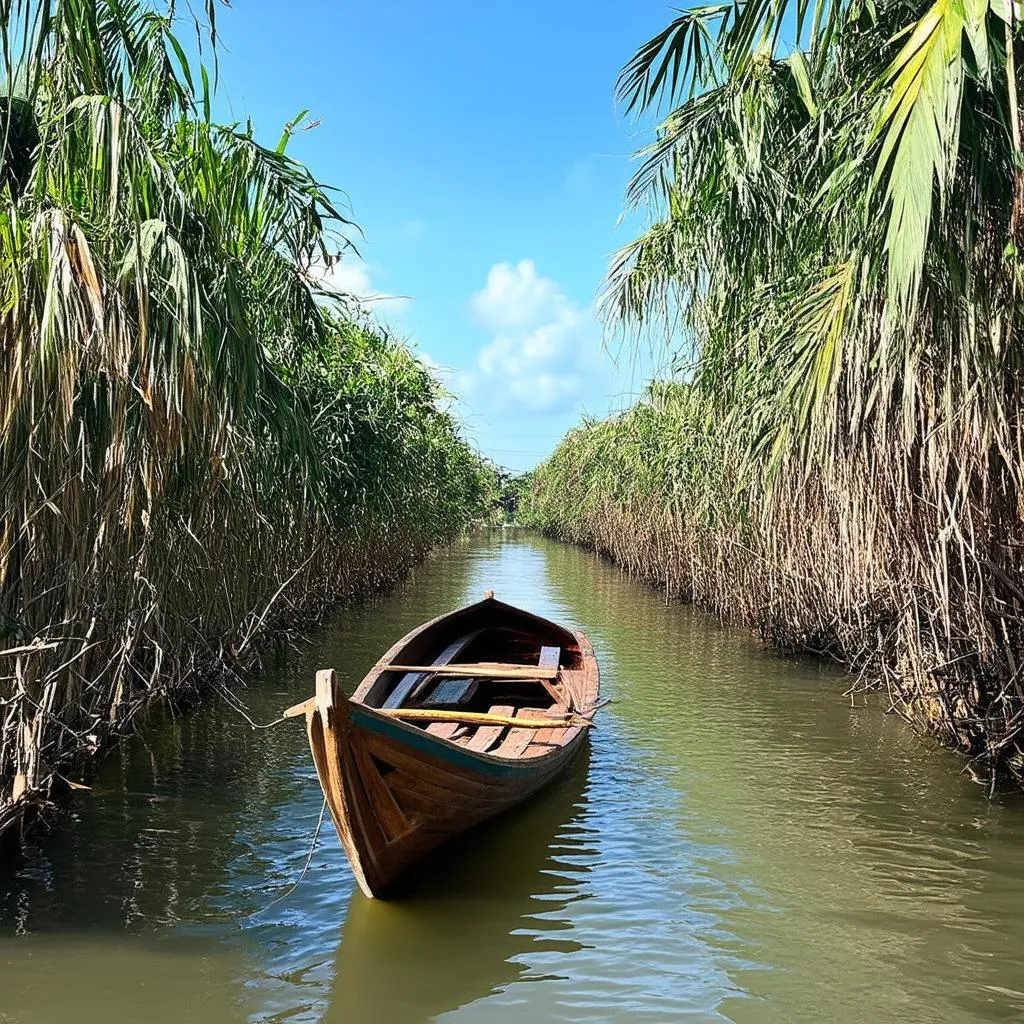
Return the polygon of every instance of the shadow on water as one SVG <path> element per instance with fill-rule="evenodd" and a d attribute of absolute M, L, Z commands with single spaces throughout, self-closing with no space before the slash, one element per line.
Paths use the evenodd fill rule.
<path fill-rule="evenodd" d="M 555 952 L 568 956 L 582 947 L 572 937 L 567 905 L 586 898 L 585 878 L 592 842 L 585 826 L 586 754 L 567 778 L 554 784 L 529 805 L 514 810 L 434 855 L 397 900 L 372 901 L 356 890 L 349 901 L 337 954 L 327 1022 L 370 1020 L 391 1024 L 431 1018 L 505 989 L 529 972 L 525 953 Z"/>

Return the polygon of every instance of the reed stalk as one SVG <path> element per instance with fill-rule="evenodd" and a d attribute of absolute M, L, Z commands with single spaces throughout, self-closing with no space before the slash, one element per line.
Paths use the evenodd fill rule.
<path fill-rule="evenodd" d="M 613 261 L 604 306 L 614 326 L 655 333 L 667 323 L 679 370 L 623 415 L 577 428 L 535 475 L 528 514 L 542 529 L 609 553 L 635 575 L 755 628 L 774 646 L 834 655 L 888 687 L 894 709 L 968 755 L 973 772 L 992 785 L 1002 772 L 1024 781 L 1024 693 L 1019 673 L 1024 647 L 1021 372 L 1019 115 L 1014 112 L 1019 21 L 998 5 L 821 3 L 816 10 L 784 4 L 703 7 L 684 12 L 625 67 L 619 94 L 638 111 L 670 106 L 631 186 L 630 199 L 650 211 L 650 226 Z M 786 54 L 780 41 L 792 16 L 800 46 Z"/>
<path fill-rule="evenodd" d="M 227 690 L 266 650 L 339 601 L 391 584 L 432 547 L 456 535 L 477 512 L 491 477 L 441 406 L 441 387 L 407 349 L 320 285 L 324 271 L 348 249 L 352 227 L 327 188 L 287 154 L 288 131 L 275 149 L 259 144 L 250 125 L 218 125 L 210 116 L 212 83 L 216 78 L 212 1 L 199 62 L 190 61 L 176 35 L 183 27 L 174 9 L 135 0 L 0 0 L 4 90 L 0 105 L 4 161 L 0 184 L 0 767 L 0 832 L 42 803 L 154 700 Z"/>

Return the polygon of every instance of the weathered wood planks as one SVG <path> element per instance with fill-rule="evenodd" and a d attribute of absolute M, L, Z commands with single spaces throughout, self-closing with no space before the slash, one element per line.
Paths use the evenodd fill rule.
<path fill-rule="evenodd" d="M 526 798 L 566 768 L 581 747 L 589 723 L 579 717 L 597 704 L 599 670 L 587 637 L 490 598 L 422 625 L 402 639 L 376 664 L 349 700 L 342 694 L 332 671 L 318 673 L 316 696 L 288 709 L 287 715 L 305 714 L 311 750 L 334 824 L 361 888 L 368 895 L 384 895 L 430 850 L 460 832 Z M 399 684 L 418 676 L 401 699 L 419 702 L 418 693 L 430 689 L 430 678 L 468 678 L 470 672 L 483 684 L 491 680 L 495 696 L 488 710 L 385 706 L 395 698 L 394 672 L 402 673 Z M 473 651 L 498 660 L 439 665 L 453 650 L 466 650 L 468 636 L 475 640 Z M 539 655 L 537 665 L 521 664 L 532 640 Z M 541 681 L 547 693 L 520 683 Z M 480 698 L 466 690 L 470 708 Z"/>

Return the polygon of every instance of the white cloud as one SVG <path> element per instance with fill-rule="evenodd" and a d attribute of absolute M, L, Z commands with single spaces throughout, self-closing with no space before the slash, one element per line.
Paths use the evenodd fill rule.
<path fill-rule="evenodd" d="M 598 329 L 591 315 L 572 302 L 554 280 L 539 275 L 533 260 L 523 259 L 518 264 L 500 263 L 491 267 L 485 287 L 473 295 L 469 304 L 477 321 L 494 334 L 491 341 L 478 353 L 475 365 L 463 381 L 468 396 L 479 402 L 486 399 L 493 407 L 516 406 L 529 411 L 545 413 L 563 412 L 572 408 L 581 395 L 586 372 L 598 360 Z"/>
<path fill-rule="evenodd" d="M 409 297 L 393 295 L 383 292 L 375 286 L 371 276 L 380 270 L 354 256 L 344 256 L 330 267 L 320 265 L 309 268 L 309 276 L 326 290 L 354 299 L 366 308 L 378 313 L 393 314 L 402 311 L 410 302 Z"/>

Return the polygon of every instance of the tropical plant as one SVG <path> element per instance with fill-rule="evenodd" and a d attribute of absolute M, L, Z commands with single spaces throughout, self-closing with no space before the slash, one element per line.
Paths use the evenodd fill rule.
<path fill-rule="evenodd" d="M 631 185 L 629 199 L 649 210 L 651 226 L 613 260 L 605 302 L 610 318 L 628 326 L 669 327 L 684 357 L 685 404 L 670 407 L 651 400 L 607 427 L 620 446 L 652 417 L 679 441 L 659 440 L 646 457 L 660 463 L 652 488 L 671 527 L 636 553 L 645 574 L 660 580 L 673 565 L 679 591 L 759 626 L 766 637 L 789 646 L 823 649 L 888 679 L 897 708 L 971 754 L 991 779 L 1001 767 L 1024 773 L 1024 694 L 1017 680 L 1024 588 L 1021 566 L 1021 348 L 1014 329 L 1020 314 L 1022 169 L 1016 69 L 1020 62 L 1019 13 L 1013 5 L 855 3 L 721 5 L 688 10 L 638 52 L 620 77 L 619 95 L 634 112 L 670 107 Z M 581 534 L 614 551 L 649 497 L 640 485 L 614 489 L 592 460 L 576 473 L 599 497 L 605 524 L 609 507 L 627 521 L 602 526 L 586 518 Z M 562 450 L 538 476 L 542 505 L 566 482 Z M 569 524 L 554 511 L 548 524 L 561 531 Z M 783 55 L 784 36 L 799 44 Z"/>
<path fill-rule="evenodd" d="M 428 548 L 462 529 L 481 497 L 480 462 L 439 407 L 439 385 L 411 355 L 319 282 L 350 246 L 351 224 L 326 188 L 286 152 L 292 123 L 274 148 L 260 145 L 250 124 L 218 125 L 211 116 L 216 69 L 213 0 L 208 0 L 198 62 L 187 57 L 176 9 L 137 0 L 0 0 L 5 95 L 0 105 L 4 163 L 0 181 L 0 517 L 0 829 L 46 797 L 82 754 L 96 749 L 155 698 L 216 684 L 257 657 L 262 644 L 351 593 L 387 584 Z"/>

